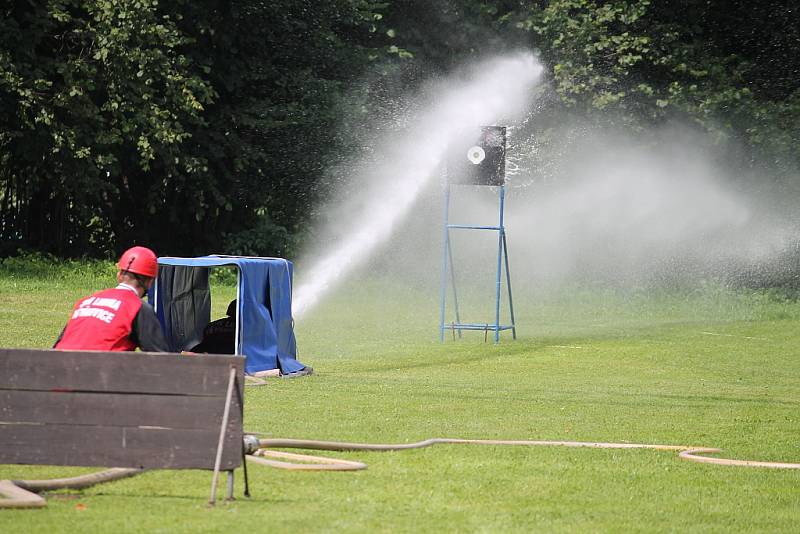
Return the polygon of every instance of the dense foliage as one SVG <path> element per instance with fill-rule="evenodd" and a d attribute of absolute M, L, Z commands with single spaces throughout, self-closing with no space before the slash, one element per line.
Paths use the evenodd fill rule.
<path fill-rule="evenodd" d="M 800 11 L 789 2 L 598 0 L 510 1 L 441 0 L 437 1 L 305 0 L 176 0 L 24 0 L 0 2 L 0 256 L 22 248 L 70 256 L 109 256 L 137 241 L 173 255 L 218 252 L 250 254 L 291 254 L 313 205 L 327 194 L 326 169 L 356 143 L 336 129 L 344 113 L 372 114 L 381 103 L 353 88 L 371 72 L 392 72 L 410 87 L 426 74 L 443 72 L 465 59 L 520 46 L 536 49 L 547 64 L 552 91 L 551 112 L 569 109 L 590 119 L 636 130 L 677 118 L 694 122 L 718 140 L 732 139 L 745 149 L 740 156 L 745 164 L 766 160 L 785 173 L 797 167 L 800 132 Z"/>
<path fill-rule="evenodd" d="M 720 139 L 732 138 L 751 150 L 750 158 L 766 157 L 784 171 L 797 167 L 800 136 L 800 57 L 796 53 L 800 44 L 800 10 L 790 2 L 772 0 L 754 3 L 727 0 L 711 2 L 692 0 L 661 2 L 649 0 L 597 2 L 590 0 L 556 0 L 520 13 L 516 25 L 537 36 L 544 57 L 551 66 L 555 88 L 564 103 L 594 114 L 610 112 L 628 122 L 651 124 L 678 117 L 694 122 Z"/>

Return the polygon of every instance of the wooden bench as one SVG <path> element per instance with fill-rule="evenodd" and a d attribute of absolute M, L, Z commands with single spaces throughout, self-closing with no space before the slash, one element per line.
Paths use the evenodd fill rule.
<path fill-rule="evenodd" d="M 234 469 L 243 463 L 243 356 L 187 355 L 137 352 L 94 352 L 18 349 L 0 349 L 0 464 L 19 464 L 213 470 L 211 503 L 215 501 L 218 472 L 228 471 L 228 498 L 232 498 Z"/>

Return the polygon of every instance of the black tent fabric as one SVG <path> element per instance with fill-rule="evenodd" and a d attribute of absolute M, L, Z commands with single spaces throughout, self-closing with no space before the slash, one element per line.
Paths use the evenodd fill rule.
<path fill-rule="evenodd" d="M 178 352 L 191 349 L 202 341 L 204 327 L 210 321 L 211 305 L 209 278 L 209 268 L 201 268 L 186 266 L 163 265 L 159 267 L 158 282 L 159 291 L 168 297 L 161 300 L 158 314 L 171 351 Z"/>

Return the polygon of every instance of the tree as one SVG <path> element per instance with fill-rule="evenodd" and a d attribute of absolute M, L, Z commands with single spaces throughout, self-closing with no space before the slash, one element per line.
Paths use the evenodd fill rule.
<path fill-rule="evenodd" d="M 800 91 L 796 82 L 800 64 L 795 51 L 800 38 L 800 13 L 786 2 L 774 1 L 747 4 L 731 1 L 711 2 L 688 0 L 664 3 L 647 0 L 555 0 L 548 2 L 532 3 L 508 16 L 505 21 L 528 33 L 550 66 L 554 87 L 564 105 L 604 120 L 613 115 L 633 127 L 657 123 L 677 117 L 693 121 L 720 138 L 735 137 L 758 152 L 788 170 L 799 163 L 797 146 L 800 130 Z"/>
<path fill-rule="evenodd" d="M 733 138 L 740 144 L 742 161 L 770 160 L 788 172 L 800 164 L 800 92 L 798 88 L 800 11 L 780 0 L 747 4 L 732 1 L 572 0 L 437 0 L 433 1 L 311 0 L 46 0 L 21 0 L 0 5 L 0 255 L 25 247 L 67 255 L 109 255 L 135 242 L 148 243 L 164 254 L 192 254 L 214 252 L 285 255 L 301 235 L 314 205 L 326 197 L 332 185 L 328 170 L 371 139 L 358 128 L 371 115 L 391 115 L 402 92 L 469 59 L 522 46 L 537 48 L 548 68 L 552 90 L 535 127 L 545 129 L 569 114 L 639 130 L 677 118 L 694 122 L 720 139 Z"/>
<path fill-rule="evenodd" d="M 207 126 L 194 134 L 195 150 L 204 153 L 221 194 L 207 199 L 204 215 L 225 239 L 216 243 L 230 253 L 286 254 L 292 235 L 300 232 L 310 207 L 325 192 L 319 186 L 328 163 L 342 147 L 336 131 L 338 103 L 348 84 L 360 74 L 370 58 L 366 46 L 377 6 L 365 0 L 336 0 L 322 3 L 305 0 L 264 1 L 260 0 L 212 0 L 183 3 L 181 29 L 196 44 L 186 49 L 216 92 L 215 102 L 203 113 Z"/>
<path fill-rule="evenodd" d="M 108 253 L 121 237 L 129 241 L 130 206 L 148 205 L 150 211 L 167 186 L 164 175 L 197 176 L 203 159 L 181 151 L 184 143 L 202 120 L 200 114 L 213 95 L 210 86 L 192 73 L 189 60 L 178 51 L 186 42 L 169 16 L 159 12 L 157 0 L 130 0 L 85 2 L 77 0 L 51 0 L 45 3 L 19 2 L 3 8 L 0 32 L 0 92 L 2 127 L 0 134 L 0 182 L 3 192 L 0 215 L 3 242 L 12 246 L 22 245 L 59 254 Z"/>

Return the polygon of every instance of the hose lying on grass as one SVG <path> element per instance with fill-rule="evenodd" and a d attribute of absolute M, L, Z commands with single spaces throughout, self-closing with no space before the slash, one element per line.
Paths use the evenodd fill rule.
<path fill-rule="evenodd" d="M 292 439 L 259 439 L 258 448 L 247 458 L 272 467 L 294 470 L 357 470 L 367 468 L 364 463 L 301 455 L 308 461 L 324 461 L 324 465 L 298 464 L 265 460 L 262 456 L 274 456 L 291 454 L 265 449 L 272 448 L 292 448 L 312 450 L 345 451 L 393 451 L 422 448 L 438 444 L 464 444 L 498 446 L 553 446 L 613 449 L 648 449 L 677 451 L 680 458 L 694 462 L 733 466 L 759 467 L 781 469 L 800 469 L 800 463 L 771 462 L 717 458 L 711 458 L 702 455 L 722 452 L 717 448 L 675 445 L 563 441 L 519 440 L 491 440 L 444 438 L 433 438 L 405 444 L 372 444 Z"/>
<path fill-rule="evenodd" d="M 349 471 L 366 469 L 367 465 L 361 462 L 277 451 L 268 449 L 284 448 L 348 452 L 357 451 L 394 451 L 423 448 L 438 444 L 461 444 L 499 446 L 553 446 L 616 449 L 647 449 L 677 451 L 680 458 L 694 462 L 733 466 L 758 467 L 780 469 L 800 469 L 800 463 L 771 462 L 707 457 L 702 455 L 722 452 L 716 448 L 673 445 L 563 441 L 513 440 L 488 440 L 445 438 L 433 438 L 417 442 L 402 444 L 376 444 L 290 439 L 258 439 L 254 436 L 245 436 L 245 445 L 248 459 L 254 462 L 276 468 L 291 470 L 312 470 Z M 143 469 L 118 468 L 76 477 L 47 480 L 0 480 L 0 495 L 7 499 L 0 499 L 0 508 L 32 508 L 45 506 L 47 501 L 36 493 L 59 489 L 79 489 L 102 483 L 129 477 L 142 473 Z"/>
<path fill-rule="evenodd" d="M 35 508 L 47 506 L 44 498 L 36 493 L 44 491 L 49 491 L 61 489 L 80 489 L 103 483 L 130 477 L 140 474 L 145 470 L 137 468 L 113 468 L 106 470 L 74 477 L 43 480 L 0 480 L 0 496 L 4 495 L 9 498 L 0 499 L 0 508 Z"/>

